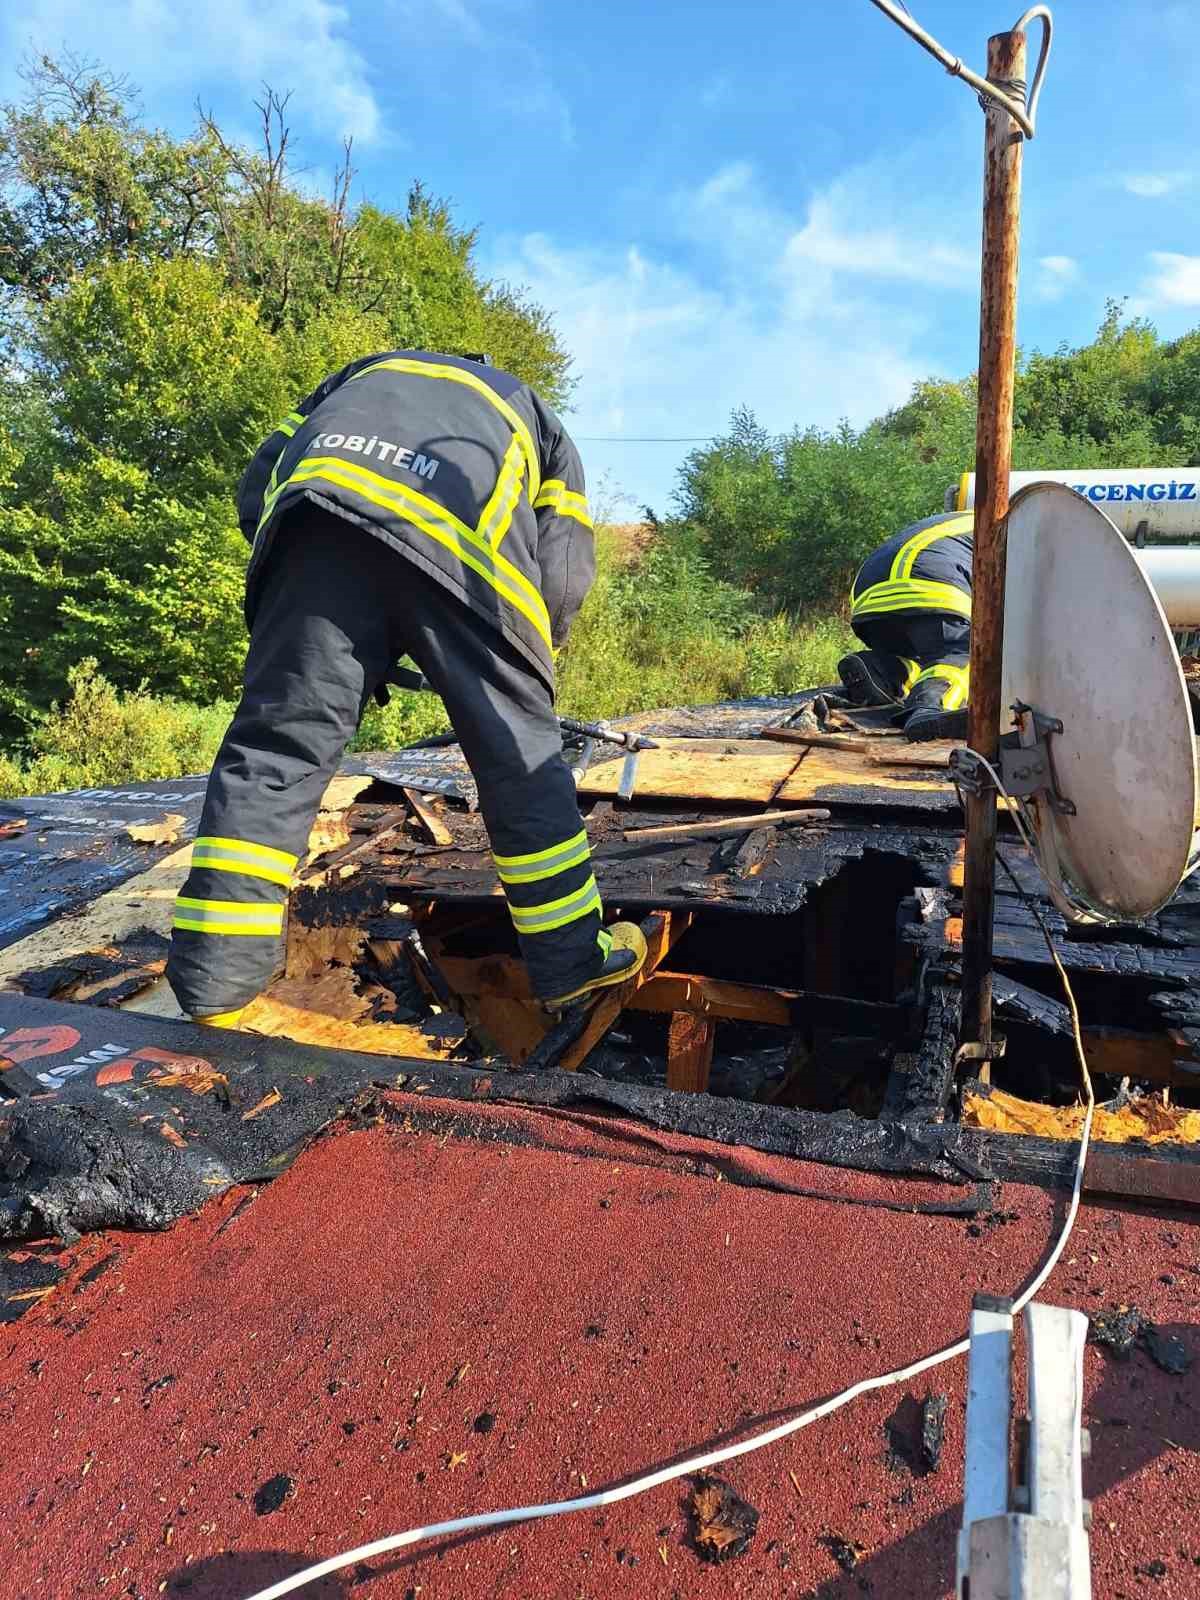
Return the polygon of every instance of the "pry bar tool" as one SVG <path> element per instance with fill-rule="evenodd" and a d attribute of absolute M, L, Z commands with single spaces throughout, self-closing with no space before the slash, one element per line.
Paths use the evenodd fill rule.
<path fill-rule="evenodd" d="M 562 733 L 583 738 L 585 742 L 581 759 L 571 768 L 577 787 L 586 772 L 597 742 L 611 743 L 627 751 L 618 788 L 618 797 L 628 801 L 633 795 L 639 752 L 659 748 L 657 742 L 637 732 L 613 729 L 603 722 L 587 722 L 560 716 L 558 723 Z M 430 684 L 419 671 L 396 665 L 376 693 L 382 704 L 387 704 L 386 683 L 421 692 L 433 692 Z"/>
<path fill-rule="evenodd" d="M 585 739 L 584 757 L 580 765 L 573 768 L 577 785 L 582 779 L 596 741 L 615 744 L 627 752 L 617 790 L 618 798 L 628 801 L 633 795 L 640 751 L 659 748 L 658 743 L 639 733 L 629 730 L 616 730 L 601 722 L 593 723 L 563 717 L 558 719 L 560 728 L 564 734 L 571 734 Z"/>

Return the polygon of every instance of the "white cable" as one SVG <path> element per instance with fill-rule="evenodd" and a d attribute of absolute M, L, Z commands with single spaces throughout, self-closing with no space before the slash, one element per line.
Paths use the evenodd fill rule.
<path fill-rule="evenodd" d="M 865 1379 L 794 1418 L 741 1442 L 690 1458 L 682 1464 L 662 1468 L 620 1486 L 583 1497 L 458 1518 L 387 1537 L 323 1561 L 248 1597 L 252 1600 L 279 1600 L 317 1579 L 379 1556 L 432 1539 L 603 1507 L 630 1498 L 668 1482 L 701 1471 L 773 1444 L 850 1403 L 862 1394 L 904 1382 L 968 1352 L 971 1341 L 967 1338 L 900 1369 Z M 1083 1049 L 1080 1018 L 1070 982 L 1042 918 L 1034 905 L 1033 911 L 1045 938 L 1068 997 L 1086 1104 L 1071 1198 L 1062 1230 L 1044 1264 L 1014 1301 L 1014 1314 L 1019 1314 L 1047 1281 L 1067 1245 L 1079 1210 L 1095 1105 L 1091 1079 Z M 985 761 L 1000 792 L 1014 805 L 996 771 Z"/>
<path fill-rule="evenodd" d="M 939 62 L 951 75 L 960 77 L 981 95 L 1004 107 L 1030 140 L 1035 134 L 1037 106 L 1051 47 L 1053 24 L 1051 12 L 1046 5 L 1033 5 L 1023 15 L 1013 31 L 1023 31 L 1026 24 L 1034 20 L 1042 21 L 1042 42 L 1027 104 L 1014 99 L 995 84 L 973 72 L 961 59 L 947 50 L 893 0 L 870 0 L 873 4 L 898 25 Z"/>

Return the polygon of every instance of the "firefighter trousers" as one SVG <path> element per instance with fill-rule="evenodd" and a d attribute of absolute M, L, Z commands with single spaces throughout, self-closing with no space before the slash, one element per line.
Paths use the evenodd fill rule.
<path fill-rule="evenodd" d="M 924 707 L 953 710 L 966 705 L 969 684 L 970 620 L 951 613 L 908 613 L 867 615 L 852 621 L 854 632 L 868 648 L 867 664 L 874 678 L 909 712 Z"/>
<path fill-rule="evenodd" d="M 281 529 L 259 588 L 240 704 L 215 759 L 187 880 L 177 901 L 167 975 L 182 1008 L 196 1017 L 238 1009 L 263 990 L 278 967 L 288 889 L 324 792 L 372 694 L 402 655 L 409 654 L 441 697 L 477 784 L 481 810 L 533 989 L 543 999 L 569 992 L 595 975 L 604 964 L 600 899 L 549 688 L 501 634 L 412 561 L 349 521 L 311 506 L 294 511 Z"/>

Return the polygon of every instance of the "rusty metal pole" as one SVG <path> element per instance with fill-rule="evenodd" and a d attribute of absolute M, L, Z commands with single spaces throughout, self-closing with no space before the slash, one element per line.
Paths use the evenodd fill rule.
<path fill-rule="evenodd" d="M 996 764 L 1000 731 L 1007 516 L 1012 442 L 1022 133 L 1007 111 L 990 101 L 986 110 L 976 471 L 968 746 Z M 996 794 L 985 787 L 980 794 L 967 794 L 963 925 L 963 1042 L 991 1047 L 994 889 L 997 806 Z M 1014 97 L 1025 95 L 1026 34 L 1014 31 L 989 38 L 987 76 Z"/>

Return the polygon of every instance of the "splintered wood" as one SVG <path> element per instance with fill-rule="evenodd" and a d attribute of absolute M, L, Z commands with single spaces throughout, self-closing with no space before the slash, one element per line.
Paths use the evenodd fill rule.
<path fill-rule="evenodd" d="M 1079 1139 L 1085 1114 L 1082 1106 L 1058 1107 L 1026 1101 L 1002 1091 L 992 1090 L 986 1094 L 971 1091 L 964 1097 L 963 1124 L 1002 1133 L 1035 1135 L 1062 1140 Z M 1184 1107 L 1165 1106 L 1157 1096 L 1148 1095 L 1130 1102 L 1116 1112 L 1098 1108 L 1093 1117 L 1092 1140 L 1115 1143 L 1200 1144 L 1200 1111 Z"/>
<path fill-rule="evenodd" d="M 166 813 L 160 821 L 153 823 L 128 825 L 125 832 L 132 842 L 153 846 L 163 846 L 177 843 L 180 829 L 187 820 L 184 814 Z"/>
<path fill-rule="evenodd" d="M 416 1057 L 426 1059 L 445 1059 L 456 1041 L 428 1037 L 418 1026 L 400 1023 L 371 1023 L 326 1014 L 282 1002 L 269 991 L 248 1006 L 242 1020 L 242 1030 L 246 1032 L 373 1055 Z"/>
<path fill-rule="evenodd" d="M 703 1475 L 695 1478 L 688 1503 L 696 1552 L 706 1561 L 721 1563 L 743 1555 L 754 1537 L 759 1524 L 759 1511 L 735 1493 L 730 1484 L 719 1477 Z"/>
<path fill-rule="evenodd" d="M 318 814 L 309 837 L 304 869 L 313 866 L 318 860 L 349 843 L 352 834 L 345 814 L 354 802 L 375 780 L 368 775 L 335 777 L 328 785 L 322 797 Z"/>

